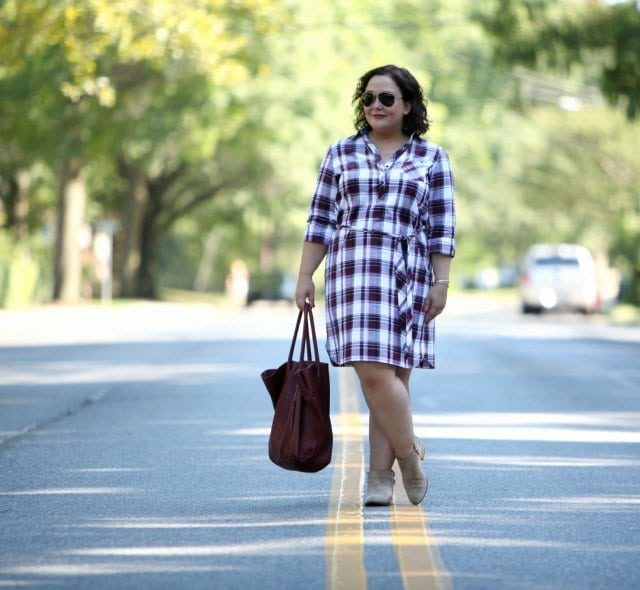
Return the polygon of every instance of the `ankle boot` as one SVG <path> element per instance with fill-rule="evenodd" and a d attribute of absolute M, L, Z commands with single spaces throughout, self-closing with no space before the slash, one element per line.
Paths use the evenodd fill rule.
<path fill-rule="evenodd" d="M 403 482 L 409 500 L 415 505 L 420 504 L 426 495 L 428 487 L 428 481 L 423 471 L 421 462 L 424 458 L 424 446 L 420 438 L 414 437 L 414 448 L 407 458 L 397 459 L 402 475 Z"/>
<path fill-rule="evenodd" d="M 391 504 L 393 497 L 393 488 L 395 481 L 394 476 L 394 472 L 390 470 L 372 470 L 367 473 L 367 489 L 365 501 L 365 506 L 387 506 Z"/>

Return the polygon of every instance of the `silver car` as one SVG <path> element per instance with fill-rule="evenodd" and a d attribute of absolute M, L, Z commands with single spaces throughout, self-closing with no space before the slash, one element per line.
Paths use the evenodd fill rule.
<path fill-rule="evenodd" d="M 595 263 L 590 253 L 585 247 L 574 244 L 538 244 L 531 247 L 525 256 L 520 283 L 522 309 L 524 313 L 540 312 L 544 310 L 561 309 L 580 311 L 584 313 L 591 313 L 598 310 L 599 302 Z"/>

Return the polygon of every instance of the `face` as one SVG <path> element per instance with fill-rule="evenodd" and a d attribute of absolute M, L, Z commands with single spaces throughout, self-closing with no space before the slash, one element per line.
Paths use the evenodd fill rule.
<path fill-rule="evenodd" d="M 375 76 L 370 79 L 366 87 L 365 92 L 372 92 L 377 97 L 369 107 L 363 105 L 364 112 L 367 122 L 375 134 L 388 136 L 402 134 L 403 120 L 403 116 L 409 113 L 411 107 L 410 103 L 403 101 L 400 89 L 395 82 L 390 76 L 382 75 L 384 76 Z M 383 92 L 392 93 L 396 98 L 392 106 L 384 106 L 377 95 Z"/>

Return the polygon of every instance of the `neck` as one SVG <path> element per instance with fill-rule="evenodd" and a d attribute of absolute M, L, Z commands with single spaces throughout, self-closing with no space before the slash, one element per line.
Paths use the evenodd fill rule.
<path fill-rule="evenodd" d="M 372 130 L 370 132 L 370 137 L 373 142 L 377 144 L 379 143 L 384 144 L 404 143 L 408 138 L 401 132 L 395 132 L 387 134 L 380 134 Z"/>

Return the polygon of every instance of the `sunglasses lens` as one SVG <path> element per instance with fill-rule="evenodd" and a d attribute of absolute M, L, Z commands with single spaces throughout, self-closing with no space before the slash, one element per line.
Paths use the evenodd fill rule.
<path fill-rule="evenodd" d="M 386 107 L 391 107 L 395 101 L 395 97 L 392 93 L 388 92 L 382 92 L 377 95 L 372 92 L 368 91 L 362 95 L 362 103 L 365 107 L 369 107 L 374 104 L 377 97 L 381 104 Z"/>
<path fill-rule="evenodd" d="M 395 96 L 393 94 L 385 92 L 383 92 L 378 95 L 379 100 L 382 105 L 386 107 L 390 107 L 394 104 L 395 100 Z"/>

